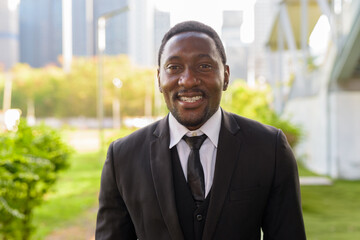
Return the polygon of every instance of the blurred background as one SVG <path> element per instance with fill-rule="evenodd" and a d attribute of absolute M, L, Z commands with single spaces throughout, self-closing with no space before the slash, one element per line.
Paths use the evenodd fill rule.
<path fill-rule="evenodd" d="M 360 160 L 358 152 L 360 139 L 360 0 L 250 0 L 246 1 L 226 0 L 182 0 L 0 0 L 0 235 L 0 239 L 93 239 L 101 170 L 109 143 L 166 115 L 167 109 L 159 92 L 156 79 L 157 53 L 164 33 L 176 23 L 186 20 L 197 20 L 212 26 L 218 33 L 224 43 L 230 67 L 231 84 L 221 104 L 224 109 L 281 128 L 285 133 L 297 157 L 301 181 L 304 217 L 308 239 L 357 239 L 360 235 Z"/>

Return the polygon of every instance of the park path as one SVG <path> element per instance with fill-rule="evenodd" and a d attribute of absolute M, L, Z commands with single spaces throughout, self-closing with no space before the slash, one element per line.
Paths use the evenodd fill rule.
<path fill-rule="evenodd" d="M 94 232 L 92 231 L 95 229 L 87 229 L 82 227 L 76 226 L 72 227 L 71 227 L 56 231 L 47 237 L 46 240 L 95 240 Z"/>
<path fill-rule="evenodd" d="M 87 152 L 96 151 L 98 150 L 100 145 L 99 142 L 99 132 L 96 130 L 77 130 L 79 131 L 74 131 L 69 133 L 66 139 L 71 146 L 78 152 Z"/>
<path fill-rule="evenodd" d="M 95 240 L 95 235 L 94 237 L 95 229 L 95 220 L 93 216 L 96 214 L 97 208 L 91 208 L 86 212 L 85 217 L 82 218 L 76 221 L 73 225 L 74 226 L 70 226 L 53 231 L 50 235 L 47 236 L 45 240 Z"/>

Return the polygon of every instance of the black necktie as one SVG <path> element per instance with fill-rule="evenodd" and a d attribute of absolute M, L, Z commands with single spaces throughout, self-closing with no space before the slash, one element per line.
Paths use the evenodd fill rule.
<path fill-rule="evenodd" d="M 188 159 L 187 176 L 188 183 L 190 187 L 192 194 L 197 206 L 204 201 L 205 197 L 205 187 L 204 174 L 200 159 L 199 149 L 207 137 L 204 133 L 203 135 L 194 137 L 187 137 L 186 134 L 183 138 L 191 149 Z"/>

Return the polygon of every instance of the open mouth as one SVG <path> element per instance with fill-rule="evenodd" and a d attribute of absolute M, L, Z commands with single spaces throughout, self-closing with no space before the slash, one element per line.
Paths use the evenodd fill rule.
<path fill-rule="evenodd" d="M 193 103 L 202 99 L 203 98 L 202 96 L 198 96 L 188 97 L 183 96 L 179 98 L 181 101 L 189 103 Z"/>

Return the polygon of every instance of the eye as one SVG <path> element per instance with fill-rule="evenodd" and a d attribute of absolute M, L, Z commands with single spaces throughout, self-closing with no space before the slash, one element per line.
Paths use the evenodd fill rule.
<path fill-rule="evenodd" d="M 177 73 L 179 70 L 180 72 L 181 66 L 177 64 L 170 64 L 168 65 L 167 65 L 165 69 L 167 71 L 165 72 L 172 73 Z"/>
<path fill-rule="evenodd" d="M 212 69 L 212 65 L 208 64 L 203 63 L 205 64 L 200 64 L 199 67 L 200 71 L 205 71 L 205 72 L 213 70 Z"/>

